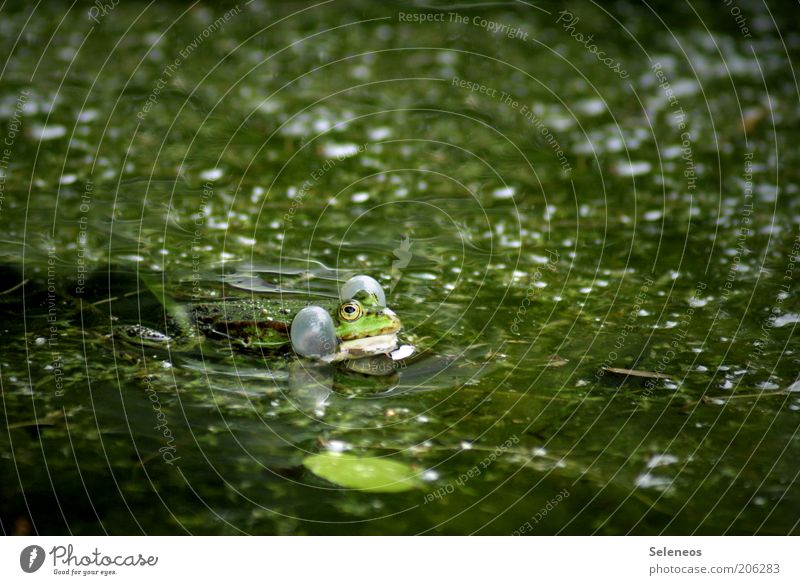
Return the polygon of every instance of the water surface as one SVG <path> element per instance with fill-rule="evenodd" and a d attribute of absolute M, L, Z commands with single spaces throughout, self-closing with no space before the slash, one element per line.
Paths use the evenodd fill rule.
<path fill-rule="evenodd" d="M 798 285 L 799 222 L 796 58 L 800 37 L 781 7 L 741 3 L 747 28 L 723 7 L 609 5 L 568 9 L 548 3 L 425 5 L 327 2 L 317 5 L 257 2 L 235 5 L 124 2 L 104 14 L 64 3 L 7 3 L 3 9 L 1 111 L 4 144 L 0 226 L 3 427 L 0 516 L 4 533 L 141 534 L 659 534 L 798 533 Z M 231 352 L 223 342 L 176 354 L 127 346 L 109 337 L 114 322 L 163 322 L 164 310 L 145 282 L 180 300 L 239 282 L 276 297 L 332 299 L 346 277 L 360 272 L 380 279 L 418 354 L 387 380 L 317 370 L 290 357 Z M 413 473 L 417 487 L 397 493 L 371 493 L 336 485 L 302 465 L 308 456 L 331 452 L 398 462 Z M 644 371 L 647 377 L 610 374 L 609 367 Z"/>

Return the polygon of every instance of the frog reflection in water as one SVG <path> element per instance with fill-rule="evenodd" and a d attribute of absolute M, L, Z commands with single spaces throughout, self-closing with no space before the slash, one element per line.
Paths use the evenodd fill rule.
<path fill-rule="evenodd" d="M 270 349 L 292 348 L 298 355 L 331 363 L 389 354 L 397 348 L 397 334 L 401 328 L 401 322 L 395 313 L 386 306 L 385 293 L 377 282 L 369 276 L 359 275 L 348 280 L 340 291 L 341 303 L 328 309 L 300 301 L 248 298 L 176 306 L 167 319 L 167 331 L 163 332 L 140 324 L 115 327 L 115 335 L 151 347 L 166 347 L 178 351 L 192 348 L 204 338 L 222 339 L 241 348 Z"/>

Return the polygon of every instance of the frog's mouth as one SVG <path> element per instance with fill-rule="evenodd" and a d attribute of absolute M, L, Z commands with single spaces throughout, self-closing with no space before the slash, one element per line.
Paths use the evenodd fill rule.
<path fill-rule="evenodd" d="M 385 334 L 341 342 L 338 348 L 336 361 L 343 359 L 350 359 L 375 355 L 380 354 L 387 354 L 393 351 L 397 348 L 397 332 Z M 342 353 L 344 357 L 339 357 Z"/>
<path fill-rule="evenodd" d="M 397 334 L 401 328 L 401 322 L 394 312 L 387 308 L 382 310 L 382 316 L 390 318 L 390 322 L 387 326 L 380 330 L 378 335 L 374 335 L 357 339 L 341 340 L 336 353 L 330 361 L 339 361 L 383 354 L 388 354 L 398 348 Z"/>

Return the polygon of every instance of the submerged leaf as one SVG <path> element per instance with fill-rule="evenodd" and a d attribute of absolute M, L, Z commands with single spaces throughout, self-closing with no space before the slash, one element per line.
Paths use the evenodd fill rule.
<path fill-rule="evenodd" d="M 623 368 L 606 367 L 604 370 L 609 373 L 620 375 L 644 378 L 661 379 L 669 379 L 669 376 L 659 373 L 650 371 L 629 369 Z"/>
<path fill-rule="evenodd" d="M 384 493 L 399 492 L 421 487 L 422 483 L 414 472 L 406 465 L 385 459 L 377 458 L 363 458 L 351 454 L 339 453 L 324 453 L 306 457 L 302 464 L 314 474 L 340 486 L 370 492 Z"/>

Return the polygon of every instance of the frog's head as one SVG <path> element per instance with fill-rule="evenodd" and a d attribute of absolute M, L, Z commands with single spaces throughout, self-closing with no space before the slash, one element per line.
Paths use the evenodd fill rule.
<path fill-rule="evenodd" d="M 301 355 L 336 362 L 389 353 L 397 349 L 397 334 L 401 328 L 401 322 L 395 313 L 386 306 L 385 296 L 381 287 L 374 279 L 362 275 L 350 279 L 341 290 L 341 303 L 329 312 L 317 306 L 309 306 L 300 311 L 293 321 L 291 328 L 291 338 L 294 349 Z"/>
<path fill-rule="evenodd" d="M 342 358 L 354 358 L 391 352 L 397 347 L 397 334 L 401 328 L 401 323 L 394 311 L 381 305 L 375 295 L 365 291 L 359 291 L 353 298 L 345 300 L 336 308 L 333 317 L 337 337 L 340 341 L 338 351 Z"/>
<path fill-rule="evenodd" d="M 395 334 L 401 329 L 401 322 L 392 309 L 378 305 L 378 300 L 374 295 L 362 290 L 351 299 L 347 299 L 338 306 L 333 316 L 336 334 L 341 341 L 349 341 L 363 338 Z"/>

